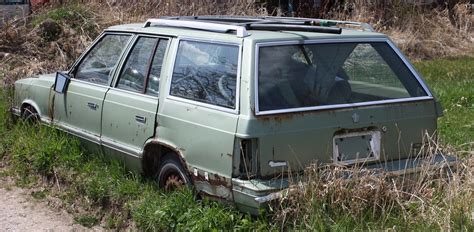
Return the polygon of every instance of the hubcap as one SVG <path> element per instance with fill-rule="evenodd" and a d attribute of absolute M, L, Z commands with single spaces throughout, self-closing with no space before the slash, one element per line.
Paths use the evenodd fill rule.
<path fill-rule="evenodd" d="M 170 174 L 165 180 L 165 185 L 164 187 L 165 191 L 169 191 L 180 188 L 184 186 L 184 182 L 180 176 L 176 174 L 172 173 L 174 174 Z"/>

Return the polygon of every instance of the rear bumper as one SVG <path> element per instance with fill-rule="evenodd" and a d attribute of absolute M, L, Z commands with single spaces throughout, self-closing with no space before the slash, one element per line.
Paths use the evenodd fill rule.
<path fill-rule="evenodd" d="M 292 179 L 291 181 L 287 178 L 283 178 L 276 180 L 247 180 L 233 179 L 233 187 L 234 201 L 236 205 L 240 210 L 248 212 L 252 214 L 258 214 L 260 210 L 268 207 L 268 203 L 277 199 L 279 199 L 287 195 L 290 190 L 289 185 L 291 183 L 296 183 L 297 178 Z M 456 157 L 439 154 L 429 158 L 412 158 L 368 165 L 366 169 L 375 169 L 375 173 L 387 173 L 394 176 L 401 176 L 419 173 L 419 172 L 427 170 L 436 170 L 444 168 L 453 168 L 460 162 Z"/>

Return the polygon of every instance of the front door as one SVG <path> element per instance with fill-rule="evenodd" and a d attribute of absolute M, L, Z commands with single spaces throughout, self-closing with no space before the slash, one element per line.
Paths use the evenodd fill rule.
<path fill-rule="evenodd" d="M 66 93 L 62 94 L 56 93 L 54 101 L 54 123 L 65 130 L 82 138 L 96 143 L 100 143 L 102 104 L 106 93 L 109 87 L 116 66 L 131 36 L 126 34 L 104 34 L 84 56 L 71 73 L 73 77 L 70 82 Z"/>
<path fill-rule="evenodd" d="M 106 153 L 120 153 L 117 155 L 123 155 L 125 160 L 131 159 L 136 161 L 141 151 L 146 140 L 153 136 L 155 131 L 156 114 L 158 106 L 158 93 L 161 69 L 164 55 L 167 49 L 168 39 L 148 36 L 138 37 L 121 69 L 118 79 L 111 89 L 107 93 L 103 105 L 102 130 L 101 140 Z M 126 162 L 130 165 L 134 162 Z"/>

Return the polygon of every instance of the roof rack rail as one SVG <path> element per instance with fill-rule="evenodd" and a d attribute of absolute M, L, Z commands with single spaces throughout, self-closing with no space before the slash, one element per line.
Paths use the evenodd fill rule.
<path fill-rule="evenodd" d="M 243 16 L 214 15 L 204 15 L 200 16 L 166 16 L 160 17 L 165 19 L 182 20 L 203 21 L 219 23 L 225 23 L 244 26 L 255 23 L 262 24 L 268 23 L 287 24 L 301 24 L 315 26 L 328 27 L 332 27 L 340 25 L 348 25 L 356 27 L 360 27 L 363 31 L 375 31 L 371 25 L 367 23 L 351 21 L 335 20 L 325 19 L 311 18 L 289 17 L 262 16 L 259 17 Z"/>
<path fill-rule="evenodd" d="M 260 30 L 273 30 L 294 31 L 300 31 L 315 32 L 324 33 L 339 34 L 343 33 L 341 28 L 329 27 L 314 26 L 308 25 L 302 25 L 286 24 L 256 23 L 252 23 L 247 26 L 249 29 Z"/>
<path fill-rule="evenodd" d="M 270 16 L 262 17 L 232 16 L 212 15 L 210 16 L 167 16 L 157 19 L 153 18 L 146 21 L 143 26 L 145 28 L 152 25 L 174 27 L 178 27 L 203 30 L 217 32 L 226 33 L 231 31 L 235 31 L 236 35 L 241 38 L 249 36 L 248 30 L 271 30 L 275 31 L 279 30 L 284 31 L 303 31 L 324 33 L 341 34 L 342 32 L 340 25 L 348 25 L 362 28 L 362 30 L 371 31 L 375 31 L 370 25 L 366 23 L 347 21 L 321 19 L 307 18 L 281 17 L 276 17 Z"/>
<path fill-rule="evenodd" d="M 360 27 L 363 31 L 364 30 L 372 32 L 376 31 L 374 29 L 370 24 L 361 22 L 347 21 L 337 20 L 319 19 L 308 19 L 313 21 L 316 25 L 329 27 L 333 26 L 342 25 L 348 25 Z"/>
<path fill-rule="evenodd" d="M 143 28 L 148 27 L 152 24 L 160 26 L 181 27 L 195 29 L 205 30 L 219 32 L 226 33 L 230 31 L 235 31 L 237 36 L 241 38 L 249 35 L 245 27 L 236 25 L 232 25 L 219 23 L 196 21 L 183 20 L 163 19 L 149 19 L 144 23 Z"/>

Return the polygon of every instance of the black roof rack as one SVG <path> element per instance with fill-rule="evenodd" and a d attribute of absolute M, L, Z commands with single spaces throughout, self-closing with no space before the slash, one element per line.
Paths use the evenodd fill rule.
<path fill-rule="evenodd" d="M 238 37 L 244 37 L 248 36 L 247 30 L 268 30 L 277 31 L 281 30 L 288 31 L 304 31 L 324 33 L 340 34 L 342 30 L 341 26 L 347 25 L 360 28 L 367 31 L 373 31 L 373 28 L 369 24 L 357 22 L 332 20 L 305 18 L 283 17 L 261 17 L 233 16 L 214 15 L 210 16 L 167 16 L 156 19 L 151 19 L 147 20 L 143 27 L 148 27 L 152 25 L 189 28 L 196 29 L 220 32 L 225 33 L 231 31 L 235 31 Z"/>

